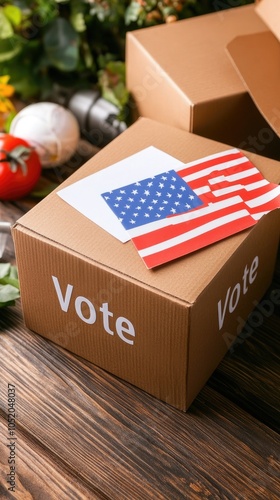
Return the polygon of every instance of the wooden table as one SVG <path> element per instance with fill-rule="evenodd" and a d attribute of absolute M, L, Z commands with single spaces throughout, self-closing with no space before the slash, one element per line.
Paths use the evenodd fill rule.
<path fill-rule="evenodd" d="M 194 402 L 187 413 L 180 412 L 31 332 L 24 325 L 20 302 L 16 306 L 0 310 L 0 498 L 63 500 L 92 499 L 142 500 L 151 499 L 214 499 L 275 500 L 280 498 L 279 385 L 279 359 L 280 305 L 261 317 L 259 327 L 253 329 L 229 352 Z M 13 222 L 33 204 L 28 199 L 15 203 L 0 203 L 0 218 Z M 280 290 L 280 253 L 270 290 Z M 14 260 L 13 246 L 11 238 L 3 256 L 4 261 Z M 9 460 L 15 460 L 15 493 L 11 492 L 12 478 Z M 15 428 L 12 418 L 15 409 Z M 9 430 L 14 430 L 14 435 L 9 434 Z"/>

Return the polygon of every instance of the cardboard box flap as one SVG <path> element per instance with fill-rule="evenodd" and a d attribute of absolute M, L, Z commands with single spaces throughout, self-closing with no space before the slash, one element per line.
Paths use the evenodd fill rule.
<path fill-rule="evenodd" d="M 235 67 L 257 107 L 276 134 L 280 138 L 280 95 L 279 91 L 280 77 L 280 45 L 278 41 L 272 33 L 268 31 L 266 32 L 237 37 L 228 44 L 227 49 L 229 55 Z"/>
<path fill-rule="evenodd" d="M 261 18 L 269 28 L 271 31 L 277 38 L 280 42 L 280 17 L 279 0 L 260 0 L 256 6 L 256 11 Z"/>

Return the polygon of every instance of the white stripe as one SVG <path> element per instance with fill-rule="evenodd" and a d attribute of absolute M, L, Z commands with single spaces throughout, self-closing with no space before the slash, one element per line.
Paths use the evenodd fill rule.
<path fill-rule="evenodd" d="M 245 186 L 240 184 L 233 185 L 219 190 L 213 190 L 212 194 L 217 197 L 239 190 L 251 191 L 257 189 L 266 185 L 270 183 L 266 179 L 262 179 L 262 180 L 246 185 Z"/>
<path fill-rule="evenodd" d="M 240 196 L 235 196 L 224 200 L 220 201 L 207 205 L 206 207 L 198 208 L 189 212 L 185 212 L 172 217 L 167 217 L 167 218 L 152 222 L 138 227 L 134 227 L 128 230 L 130 237 L 133 238 L 144 235 L 161 228 L 177 224 L 198 218 L 204 215 L 217 212 L 217 211 L 230 206 L 233 206 L 243 201 Z"/>
<path fill-rule="evenodd" d="M 227 215 L 198 227 L 188 232 L 163 242 L 144 249 L 143 250 L 139 250 L 139 254 L 142 258 L 173 247 L 181 243 L 183 243 L 208 232 L 231 222 L 245 217 L 251 214 L 246 210 L 244 209 L 239 211 L 232 214 Z"/>
<path fill-rule="evenodd" d="M 197 171 L 191 174 L 183 176 L 183 180 L 187 183 L 198 179 L 202 177 L 208 176 L 214 171 L 218 171 L 233 167 L 234 166 L 249 162 L 248 161 L 247 157 L 242 157 L 237 159 L 224 162 L 220 164 L 216 164 L 199 171 Z"/>
<path fill-rule="evenodd" d="M 170 219 L 172 221 L 172 225 L 174 225 L 182 222 L 186 222 L 209 214 L 213 214 L 219 210 L 233 206 L 243 201 L 240 196 L 236 196 L 219 202 L 212 203 L 205 207 L 199 208 L 194 211 L 187 212 L 176 216 Z"/>
<path fill-rule="evenodd" d="M 230 182 L 234 182 L 251 176 L 256 174 L 260 174 L 260 172 L 254 167 L 247 170 L 237 172 L 237 173 L 226 176 L 227 175 L 222 175 L 215 178 L 209 179 L 209 184 L 216 184 L 220 182 L 226 182 L 224 181 Z"/>
<path fill-rule="evenodd" d="M 257 221 L 264 215 L 265 215 L 269 212 L 267 211 L 262 211 L 264 212 L 255 213 L 257 214 L 252 214 L 252 218 Z"/>
<path fill-rule="evenodd" d="M 248 201 L 246 201 L 246 205 L 247 205 L 251 208 L 257 207 L 262 205 L 280 196 L 280 186 L 277 186 L 276 188 L 252 200 Z M 280 204 L 280 197 L 279 199 L 279 206 Z"/>
<path fill-rule="evenodd" d="M 206 186 L 203 186 L 199 188 L 193 190 L 197 196 L 207 193 L 207 192 L 211 192 L 211 188 L 209 186 L 205 185 Z"/>

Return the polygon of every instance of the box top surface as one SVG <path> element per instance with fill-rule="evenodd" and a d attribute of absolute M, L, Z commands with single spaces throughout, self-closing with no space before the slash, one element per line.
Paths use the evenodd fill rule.
<path fill-rule="evenodd" d="M 271 32 L 267 32 L 244 36 L 235 38 L 228 46 L 228 51 L 235 67 L 256 105 L 268 123 L 280 138 L 280 95 L 279 91 L 280 77 L 280 44 L 276 38 Z"/>
<path fill-rule="evenodd" d="M 128 33 L 128 38 L 131 37 L 140 50 L 145 51 L 170 80 L 178 87 L 192 104 L 200 103 L 230 95 L 246 92 L 244 85 L 228 57 L 226 51 L 226 46 L 234 37 L 242 35 L 265 31 L 267 27 L 257 14 L 253 5 L 248 5 L 176 22 L 176 23 L 141 29 Z"/>
<path fill-rule="evenodd" d="M 254 228 L 240 233 L 213 245 L 153 270 L 146 269 L 132 242 L 122 243 L 92 222 L 61 199 L 54 191 L 26 214 L 20 218 L 16 225 L 23 232 L 32 232 L 33 236 L 44 239 L 68 252 L 77 254 L 103 268 L 125 277 L 146 287 L 156 289 L 158 293 L 163 293 L 191 304 L 217 275 L 223 266 L 243 243 Z M 115 163 L 149 146 L 153 146 L 173 156 L 183 162 L 188 162 L 208 155 L 227 150 L 229 146 L 206 139 L 147 119 L 141 118 L 79 169 L 58 188 L 60 189 Z M 278 183 L 280 179 L 279 163 L 253 154 L 245 153 L 269 181 Z"/>
<path fill-rule="evenodd" d="M 237 34 L 227 47 L 227 52 L 240 79 L 251 96 L 255 104 L 267 122 L 280 138 L 280 96 L 279 92 L 280 74 L 280 12 L 278 0 L 260 0 L 255 7 L 256 12 L 265 24 L 267 28 L 265 32 L 238 36 Z"/>
<path fill-rule="evenodd" d="M 277 38 L 280 42 L 280 17 L 279 0 L 260 0 L 256 6 L 256 11 L 261 18 L 270 30 Z"/>

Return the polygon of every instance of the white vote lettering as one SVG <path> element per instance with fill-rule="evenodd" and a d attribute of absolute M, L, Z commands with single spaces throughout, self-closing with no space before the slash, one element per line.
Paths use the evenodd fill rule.
<path fill-rule="evenodd" d="M 230 286 L 227 290 L 225 298 L 223 302 L 219 299 L 218 306 L 218 319 L 219 331 L 223 327 L 227 310 L 231 315 L 235 310 L 239 303 L 242 292 L 245 296 L 249 289 L 249 285 L 252 285 L 256 278 L 258 269 L 259 262 L 259 258 L 257 255 L 253 260 L 249 269 L 247 265 L 245 266 L 241 282 L 237 282 L 233 288 Z"/>
<path fill-rule="evenodd" d="M 116 333 L 121 340 L 126 343 L 132 345 L 134 344 L 135 330 L 133 324 L 126 318 L 121 316 L 116 319 L 114 324 L 114 314 L 109 309 L 109 304 L 105 301 L 98 310 L 102 315 L 102 322 L 105 332 L 113 336 Z M 77 315 L 85 324 L 92 325 L 97 321 L 97 312 L 91 300 L 83 296 L 77 296 L 74 301 L 74 307 Z M 63 312 L 67 313 L 71 304 L 71 300 L 74 288 L 72 284 L 68 284 L 64 293 L 62 290 L 58 279 L 56 276 L 52 276 L 52 278 L 55 289 L 60 307 Z M 113 326 L 115 326 L 115 330 L 114 332 Z"/>

